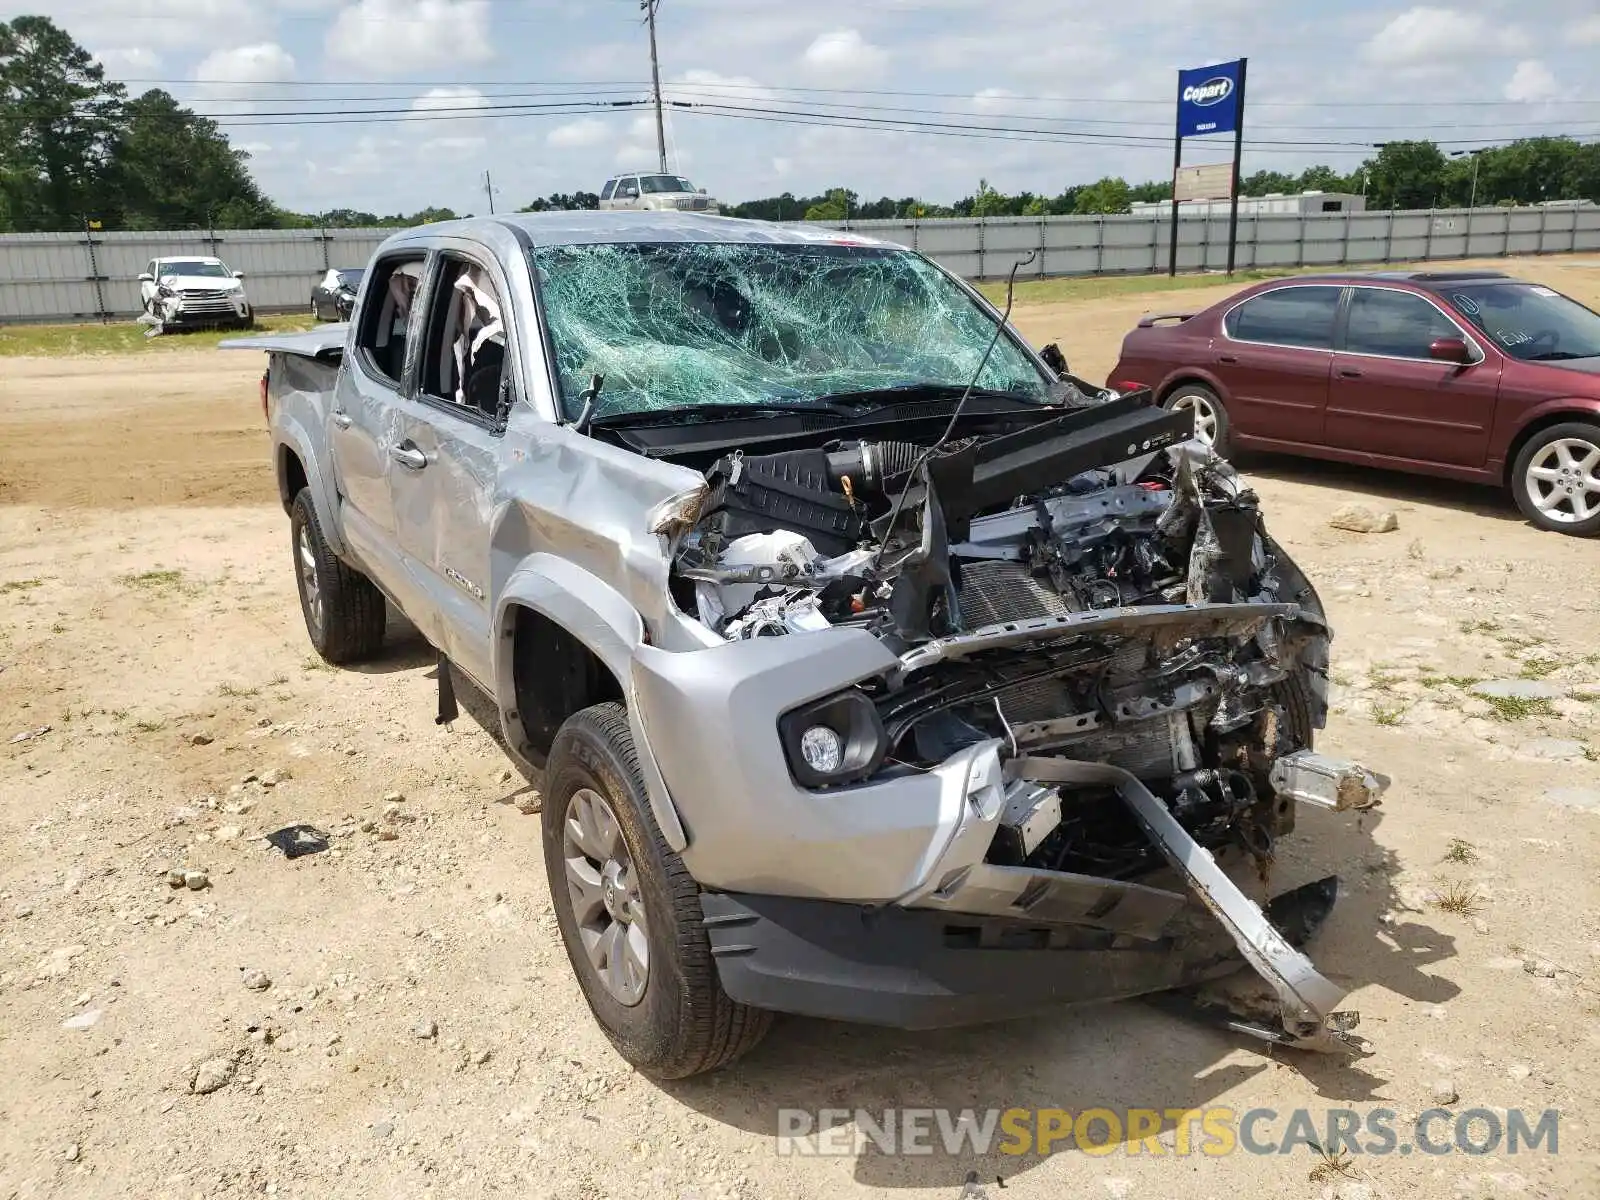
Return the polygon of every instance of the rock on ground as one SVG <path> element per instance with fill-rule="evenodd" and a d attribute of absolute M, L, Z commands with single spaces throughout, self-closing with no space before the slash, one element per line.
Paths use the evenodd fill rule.
<path fill-rule="evenodd" d="M 1398 529 L 1398 517 L 1392 510 L 1380 509 L 1357 503 L 1348 503 L 1337 508 L 1328 520 L 1328 525 L 1332 528 L 1361 533 L 1382 533 Z"/>

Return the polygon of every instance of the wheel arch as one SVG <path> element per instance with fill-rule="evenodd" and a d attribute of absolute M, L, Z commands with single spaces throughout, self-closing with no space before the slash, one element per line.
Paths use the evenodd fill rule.
<path fill-rule="evenodd" d="M 631 681 L 634 652 L 647 638 L 642 617 L 624 597 L 599 578 L 567 560 L 552 555 L 530 554 L 510 576 L 496 606 L 495 690 L 503 734 L 514 755 L 534 769 L 543 769 L 555 731 L 571 714 L 611 699 L 625 706 L 655 819 L 670 847 L 679 852 L 689 841 L 653 754 Z"/>
<path fill-rule="evenodd" d="M 1538 406 L 1527 415 L 1508 445 L 1501 472 L 1501 486 L 1511 487 L 1516 462 L 1529 442 L 1540 433 L 1554 426 L 1575 421 L 1585 422 L 1600 427 L 1600 401 L 1573 399 L 1546 402 Z"/>
<path fill-rule="evenodd" d="M 1226 392 L 1214 376 L 1200 368 L 1186 367 L 1174 372 L 1160 383 L 1155 390 L 1157 400 L 1164 403 L 1173 392 L 1186 385 L 1196 385 L 1204 387 L 1222 400 L 1226 401 Z"/>

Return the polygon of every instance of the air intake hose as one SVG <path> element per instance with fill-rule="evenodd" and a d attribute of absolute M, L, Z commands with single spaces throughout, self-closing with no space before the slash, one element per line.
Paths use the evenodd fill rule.
<path fill-rule="evenodd" d="M 913 443 L 893 441 L 875 442 L 863 441 L 850 448 L 831 452 L 827 455 L 829 480 L 834 487 L 842 489 L 842 479 L 849 476 L 854 492 L 884 494 L 888 482 L 908 476 L 925 449 Z"/>

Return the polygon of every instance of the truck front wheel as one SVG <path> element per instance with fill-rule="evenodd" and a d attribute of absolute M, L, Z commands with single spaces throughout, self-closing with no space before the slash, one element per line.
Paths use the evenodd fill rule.
<path fill-rule="evenodd" d="M 291 505 L 291 542 L 299 597 L 308 635 L 319 655 L 332 665 L 353 662 L 374 656 L 382 646 L 386 620 L 385 600 L 381 592 L 365 575 L 344 563 L 333 552 L 325 540 L 310 489 L 302 487 Z"/>
<path fill-rule="evenodd" d="M 607 701 L 570 716 L 555 735 L 546 767 L 542 812 L 544 858 L 554 909 L 571 964 L 596 1021 L 625 1060 L 656 1079 L 680 1079 L 726 1065 L 755 1047 L 770 1027 L 773 1014 L 734 1003 L 722 989 L 704 928 L 698 886 L 662 836 L 651 813 L 624 707 Z"/>

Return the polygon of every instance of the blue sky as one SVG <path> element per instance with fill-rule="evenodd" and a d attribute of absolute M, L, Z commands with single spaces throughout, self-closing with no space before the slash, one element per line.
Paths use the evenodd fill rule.
<path fill-rule="evenodd" d="M 971 192 L 981 177 L 1003 190 L 1054 191 L 1110 173 L 1141 179 L 1168 175 L 1175 69 L 1249 55 L 1249 135 L 1280 144 L 1246 149 L 1245 170 L 1359 163 L 1366 142 L 1426 136 L 1467 146 L 1546 131 L 1600 137 L 1600 13 L 1593 0 L 1315 4 L 1282 0 L 809 0 L 661 0 L 659 38 L 668 95 L 735 106 L 1095 133 L 1085 144 L 923 135 L 680 112 L 668 116 L 672 165 L 721 198 L 737 199 L 844 184 L 862 193 L 950 200 Z M 344 206 L 392 213 L 434 204 L 484 212 L 483 171 L 492 171 L 499 207 L 514 208 L 550 191 L 595 190 L 615 170 L 655 163 L 654 126 L 648 110 L 498 115 L 488 106 L 644 98 L 650 72 L 637 0 L 47 0 L 1 12 L 44 12 L 66 28 L 135 92 L 157 83 L 222 122 L 276 201 L 304 212 Z M 350 120 L 361 108 L 449 118 L 423 121 Z M 1225 158 L 1218 148 L 1192 143 L 1186 161 Z"/>

